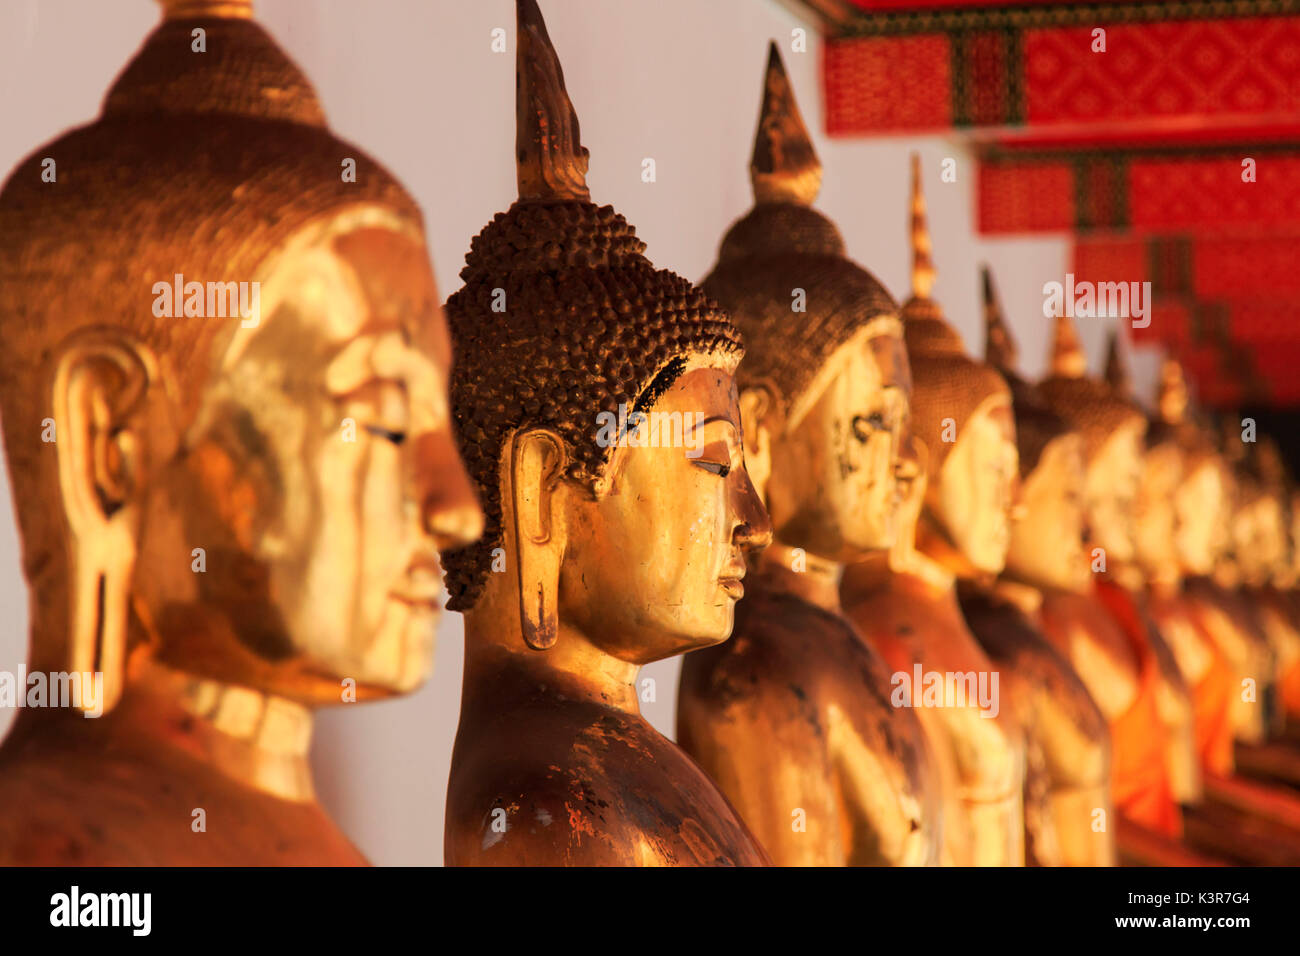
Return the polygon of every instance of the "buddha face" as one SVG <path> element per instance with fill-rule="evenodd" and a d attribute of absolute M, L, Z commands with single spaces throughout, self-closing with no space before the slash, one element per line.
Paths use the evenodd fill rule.
<path fill-rule="evenodd" d="M 1210 457 L 1197 457 L 1190 462 L 1187 472 L 1178 487 L 1174 500 L 1177 525 L 1175 539 L 1178 556 L 1185 572 L 1191 575 L 1205 575 L 1211 572 L 1220 553 L 1223 536 L 1225 493 L 1222 470 L 1215 459 Z"/>
<path fill-rule="evenodd" d="M 977 571 L 998 574 L 1004 567 L 1010 539 L 1010 511 L 1016 491 L 1018 460 L 1014 422 L 1009 397 L 995 394 L 984 400 L 965 423 L 943 465 L 937 488 L 931 487 L 931 505 L 935 517 L 958 550 Z"/>
<path fill-rule="evenodd" d="M 1022 484 L 1018 519 L 1012 523 L 1011 542 L 1007 556 L 1007 569 L 1029 583 L 1078 593 L 1086 590 L 1090 577 L 1090 565 L 1083 545 L 1085 520 L 1084 501 L 1084 461 L 1082 440 L 1077 434 L 1065 434 L 1051 441 L 1043 451 L 1035 468 Z"/>
<path fill-rule="evenodd" d="M 898 533 L 898 495 L 894 466 L 912 388 L 903 340 L 890 334 L 852 339 L 833 356 L 828 366 L 836 369 L 816 401 L 797 424 L 772 442 L 770 474 L 766 492 L 778 539 L 832 561 L 851 561 L 870 551 L 890 548 Z"/>
<path fill-rule="evenodd" d="M 446 390 L 451 350 L 424 247 L 418 236 L 381 224 L 371 224 L 359 213 L 315 228 L 289 245 L 262 284 L 260 319 L 217 342 L 214 366 L 193 419 L 148 491 L 134 585 L 139 605 L 160 642 L 159 657 L 180 668 L 277 692 L 312 704 L 340 701 L 340 681 L 351 678 L 361 693 L 409 691 L 429 672 L 442 589 L 438 549 L 470 542 L 480 533 L 482 518 L 453 443 Z"/>
<path fill-rule="evenodd" d="M 1279 499 L 1261 489 L 1256 490 L 1238 510 L 1239 518 L 1234 522 L 1236 539 L 1234 547 L 1243 580 L 1250 586 L 1261 587 L 1269 582 L 1276 568 L 1285 562 L 1286 548 L 1284 517 Z"/>
<path fill-rule="evenodd" d="M 1148 449 L 1144 456 L 1141 479 L 1135 503 L 1134 536 L 1136 560 L 1148 578 L 1171 580 L 1179 575 L 1179 553 L 1176 545 L 1178 524 L 1177 511 L 1177 494 L 1182 478 L 1182 459 L 1177 447 L 1169 442 Z"/>
<path fill-rule="evenodd" d="M 1133 521 L 1142 465 L 1144 421 L 1135 418 L 1117 428 L 1109 435 L 1088 464 L 1085 497 L 1088 522 L 1093 545 L 1103 548 L 1109 561 L 1123 563 L 1132 561 L 1134 554 L 1134 536 Z"/>
<path fill-rule="evenodd" d="M 560 624 L 574 626 L 607 653 L 629 663 L 644 664 L 725 640 L 733 629 L 735 604 L 744 594 L 745 552 L 769 543 L 771 524 L 745 469 L 738 394 L 731 370 L 719 366 L 686 370 L 647 412 L 661 426 L 658 442 L 616 448 L 604 484 L 595 495 L 580 492 L 569 482 L 557 506 L 562 509 L 565 542 L 559 582 Z M 682 440 L 663 440 L 663 423 L 678 423 L 666 431 Z"/>
<path fill-rule="evenodd" d="M 1294 587 L 1300 576 L 1300 493 L 1292 493 L 1288 498 L 1289 506 L 1289 540 L 1288 557 L 1286 568 L 1280 575 L 1277 583 L 1279 587 Z"/>

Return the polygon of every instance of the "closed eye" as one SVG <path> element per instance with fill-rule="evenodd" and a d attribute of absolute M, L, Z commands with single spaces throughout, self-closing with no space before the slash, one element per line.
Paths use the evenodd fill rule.
<path fill-rule="evenodd" d="M 855 438 L 864 443 L 869 440 L 871 432 L 886 430 L 886 419 L 879 411 L 866 416 L 859 415 L 854 417 L 852 421 L 852 430 Z"/>
<path fill-rule="evenodd" d="M 402 431 L 394 431 L 373 425 L 365 425 L 364 428 L 367 432 L 400 446 L 406 439 L 406 433 Z"/>
<path fill-rule="evenodd" d="M 729 474 L 732 467 L 728 464 L 715 462 L 699 459 L 695 459 L 693 462 L 696 466 L 725 479 Z"/>

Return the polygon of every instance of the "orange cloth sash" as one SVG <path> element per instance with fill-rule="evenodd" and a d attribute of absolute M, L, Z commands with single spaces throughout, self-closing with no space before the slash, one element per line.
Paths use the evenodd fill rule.
<path fill-rule="evenodd" d="M 1146 639 L 1144 623 L 1130 595 L 1122 589 L 1108 582 L 1099 582 L 1096 590 L 1097 598 L 1107 609 L 1126 637 L 1139 666 L 1139 690 L 1133 704 L 1111 723 L 1112 751 L 1112 792 L 1116 807 L 1124 816 L 1151 829 L 1175 838 L 1182 837 L 1181 812 L 1174 799 L 1166 760 L 1167 734 L 1158 711 L 1159 670 Z"/>

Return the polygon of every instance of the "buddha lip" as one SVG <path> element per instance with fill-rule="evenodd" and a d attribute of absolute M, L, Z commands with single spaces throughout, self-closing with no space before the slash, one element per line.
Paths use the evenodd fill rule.
<path fill-rule="evenodd" d="M 739 600 L 744 597 L 744 587 L 740 577 L 736 576 L 725 576 L 719 578 L 719 584 L 724 591 L 732 598 Z"/>
<path fill-rule="evenodd" d="M 418 606 L 430 606 L 440 609 L 443 590 L 442 569 L 438 559 L 428 555 L 418 555 L 412 560 L 400 585 L 392 590 L 391 596 L 401 602 Z"/>
<path fill-rule="evenodd" d="M 390 593 L 392 598 L 400 602 L 417 607 L 425 607 L 441 611 L 441 592 L 431 595 L 418 592 L 394 590 Z"/>

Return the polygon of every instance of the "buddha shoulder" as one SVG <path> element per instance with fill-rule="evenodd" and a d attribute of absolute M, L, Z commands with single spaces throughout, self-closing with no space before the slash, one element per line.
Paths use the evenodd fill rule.
<path fill-rule="evenodd" d="M 683 752 L 638 715 L 573 700 L 564 708 L 517 712 L 495 727 L 462 728 L 457 740 L 447 806 L 446 861 L 449 865 L 704 865 L 762 863 L 750 837 L 714 785 Z"/>
<path fill-rule="evenodd" d="M 1138 699 L 1142 677 L 1140 662 L 1122 626 L 1103 605 L 1083 595 L 1052 593 L 1046 596 L 1043 606 L 1044 634 L 1057 650 L 1061 652 L 1087 688 L 1103 715 L 1110 721 L 1125 713 Z"/>
<path fill-rule="evenodd" d="M 258 792 L 179 752 L 131 746 L 90 748 L 54 744 L 40 747 L 6 745 L 0 756 L 0 865 L 161 866 L 196 865 L 364 865 L 366 860 L 314 802 L 299 803 Z"/>
<path fill-rule="evenodd" d="M 746 667 L 759 679 L 785 680 L 794 676 L 828 690 L 846 682 L 851 685 L 861 682 L 877 688 L 888 687 L 888 678 L 884 661 L 863 639 L 848 618 L 828 611 L 792 595 L 762 593 L 737 605 L 736 627 L 731 640 L 715 650 L 725 650 L 729 668 Z"/>
<path fill-rule="evenodd" d="M 1105 779 L 1109 758 L 1109 728 L 1090 692 L 1069 661 L 1017 607 L 992 596 L 971 593 L 962 595 L 962 610 L 977 641 L 1016 688 L 1016 696 L 1027 723 L 1057 778 Z"/>

